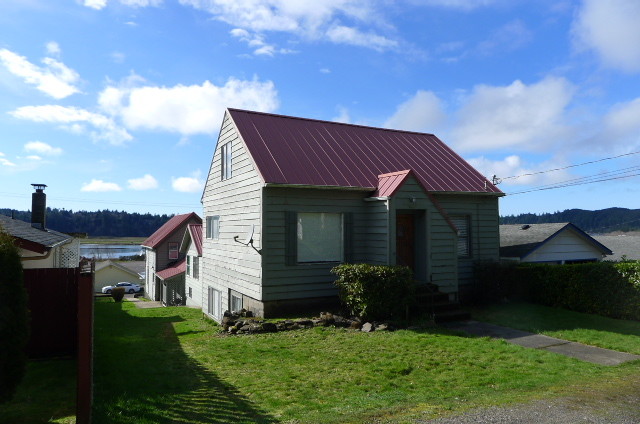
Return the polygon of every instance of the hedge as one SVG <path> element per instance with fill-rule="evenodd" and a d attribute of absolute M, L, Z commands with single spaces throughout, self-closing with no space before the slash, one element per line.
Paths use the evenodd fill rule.
<path fill-rule="evenodd" d="M 565 265 L 494 263 L 477 263 L 475 271 L 479 292 L 484 301 L 493 301 L 505 299 L 520 299 L 555 307 L 559 307 L 585 313 L 596 314 L 614 318 L 640 320 L 640 261 L 615 263 L 611 262 L 603 262 Z"/>
<path fill-rule="evenodd" d="M 414 283 L 411 269 L 405 266 L 388 266 L 364 264 L 341 264 L 330 271 L 338 276 L 335 282 L 339 289 L 339 295 L 342 302 L 349 310 L 350 314 L 366 319 L 378 319 L 403 318 L 409 305 L 414 300 Z"/>

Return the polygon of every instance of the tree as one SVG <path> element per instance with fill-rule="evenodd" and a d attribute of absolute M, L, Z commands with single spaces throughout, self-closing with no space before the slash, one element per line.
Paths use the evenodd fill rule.
<path fill-rule="evenodd" d="M 0 403 L 10 400 L 13 396 L 18 385 L 24 376 L 26 365 L 26 346 L 28 339 L 28 319 L 27 294 L 23 279 L 23 271 L 18 250 L 14 243 L 14 239 L 0 228 L 0 340 L 2 344 L 0 351 Z"/>

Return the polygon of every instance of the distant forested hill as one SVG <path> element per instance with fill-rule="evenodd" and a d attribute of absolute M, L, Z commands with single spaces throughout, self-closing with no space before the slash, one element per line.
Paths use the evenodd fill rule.
<path fill-rule="evenodd" d="M 133 213 L 106 210 L 89 212 L 85 211 L 74 211 L 54 208 L 47 208 L 46 223 L 47 228 L 66 233 L 86 233 L 92 237 L 148 237 L 172 217 L 170 215 L 157 215 Z M 27 222 L 31 222 L 31 211 L 13 211 L 13 217 Z M 0 214 L 12 217 L 12 209 L 0 209 Z"/>
<path fill-rule="evenodd" d="M 560 212 L 539 214 L 525 214 L 504 216 L 500 218 L 500 224 L 529 224 L 544 223 L 571 222 L 585 231 L 589 233 L 606 233 L 616 231 L 629 231 L 640 230 L 640 209 L 612 208 L 594 211 L 576 209 L 571 209 Z"/>

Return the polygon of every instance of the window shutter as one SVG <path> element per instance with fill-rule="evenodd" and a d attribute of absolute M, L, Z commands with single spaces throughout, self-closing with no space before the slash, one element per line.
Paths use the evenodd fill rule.
<path fill-rule="evenodd" d="M 343 214 L 343 223 L 344 227 L 343 231 L 344 237 L 344 260 L 347 264 L 353 262 L 354 258 L 354 248 L 353 213 L 348 212 Z"/>
<path fill-rule="evenodd" d="M 296 265 L 297 261 L 297 213 L 293 211 L 285 211 L 285 264 L 291 266 Z"/>

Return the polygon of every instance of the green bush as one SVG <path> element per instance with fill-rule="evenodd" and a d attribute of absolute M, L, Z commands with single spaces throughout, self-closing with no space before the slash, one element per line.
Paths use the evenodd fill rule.
<path fill-rule="evenodd" d="M 111 295 L 115 302 L 120 302 L 123 300 L 125 293 L 125 289 L 122 287 L 116 287 L 112 289 Z"/>
<path fill-rule="evenodd" d="M 26 347 L 29 333 L 28 320 L 27 294 L 23 279 L 23 271 L 18 250 L 14 244 L 13 239 L 0 228 L 0 339 L 2 346 L 0 350 L 0 403 L 10 400 L 15 392 L 16 388 L 24 375 L 26 364 Z"/>
<path fill-rule="evenodd" d="M 615 318 L 640 320 L 640 262 L 599 262 L 582 264 L 562 265 L 532 264 L 478 264 L 475 269 L 479 288 L 485 290 L 485 300 L 494 301 L 507 298 L 525 300 L 550 306 Z"/>
<path fill-rule="evenodd" d="M 404 266 L 384 266 L 365 264 L 343 264 L 333 268 L 331 272 L 338 276 L 335 282 L 339 289 L 339 295 L 341 300 L 351 313 L 361 318 L 370 319 L 402 318 L 414 297 L 414 284 L 411 270 Z"/>

